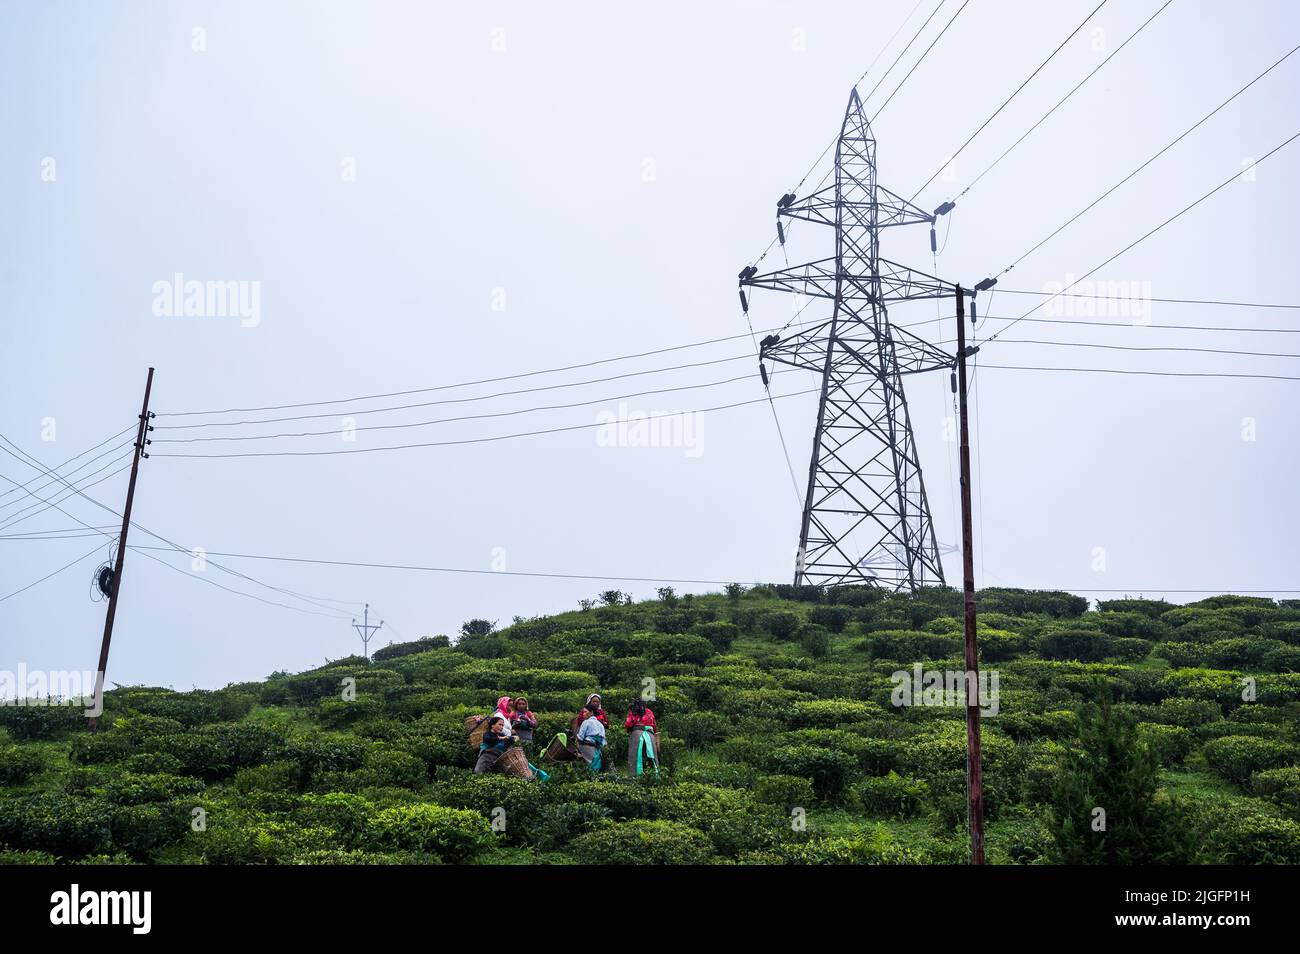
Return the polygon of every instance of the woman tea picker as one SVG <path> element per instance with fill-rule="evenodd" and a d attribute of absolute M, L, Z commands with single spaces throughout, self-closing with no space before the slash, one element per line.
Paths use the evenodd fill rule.
<path fill-rule="evenodd" d="M 625 727 L 628 731 L 628 773 L 635 777 L 641 775 L 652 767 L 657 776 L 659 769 L 659 758 L 657 728 L 654 713 L 646 705 L 643 699 L 638 698 L 633 701 L 625 721 Z"/>
<path fill-rule="evenodd" d="M 534 732 L 537 725 L 537 718 L 529 709 L 527 697 L 521 696 L 513 700 L 509 718 L 512 732 L 521 742 L 528 743 L 533 742 Z"/>
<path fill-rule="evenodd" d="M 479 755 L 473 770 L 475 774 L 482 774 L 492 770 L 495 764 L 511 743 L 508 725 L 503 717 L 494 713 L 490 718 L 479 748 Z"/>
<path fill-rule="evenodd" d="M 577 732 L 578 753 L 589 765 L 593 772 L 599 772 L 602 767 L 602 751 L 606 741 L 605 726 L 595 713 L 585 709 L 579 714 L 583 719 Z"/>

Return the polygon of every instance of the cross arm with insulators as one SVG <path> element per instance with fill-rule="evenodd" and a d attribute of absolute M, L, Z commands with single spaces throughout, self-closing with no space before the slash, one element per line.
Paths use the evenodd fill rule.
<path fill-rule="evenodd" d="M 886 188 L 877 185 L 874 199 L 856 200 L 837 195 L 836 185 L 832 184 L 802 198 L 798 198 L 792 193 L 785 193 L 778 202 L 776 211 L 778 238 L 783 246 L 786 238 L 782 219 L 796 219 L 834 227 L 837 223 L 837 206 L 850 210 L 869 210 L 873 204 L 876 208 L 875 223 L 878 228 L 922 224 L 933 226 L 936 216 L 943 212 L 930 213 Z M 948 207 L 945 212 L 951 209 L 953 203 L 945 203 Z"/>
<path fill-rule="evenodd" d="M 759 288 L 833 300 L 839 294 L 844 301 L 871 302 L 883 307 L 889 303 L 950 297 L 954 295 L 953 284 L 920 270 L 882 258 L 878 259 L 878 274 L 845 273 L 837 275 L 835 257 L 827 258 L 759 274 L 755 266 L 748 266 L 739 273 L 740 296 L 743 310 L 748 311 L 746 288 Z"/>
<path fill-rule="evenodd" d="M 891 348 L 901 374 L 912 374 L 951 368 L 955 359 L 953 355 L 906 330 L 885 324 L 882 332 L 886 337 L 881 341 L 877 341 L 877 332 L 869 321 L 841 316 L 837 319 L 827 319 L 786 337 L 771 333 L 760 341 L 760 372 L 766 381 L 765 361 L 821 372 L 825 371 L 827 352 L 833 338 L 832 361 L 861 365 L 865 368 L 879 367 L 880 347 Z"/>

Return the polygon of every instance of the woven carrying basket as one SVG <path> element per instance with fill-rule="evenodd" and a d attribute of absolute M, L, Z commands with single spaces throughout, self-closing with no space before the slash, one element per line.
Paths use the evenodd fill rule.
<path fill-rule="evenodd" d="M 550 743 L 544 754 L 544 760 L 551 762 L 563 762 L 572 761 L 577 757 L 573 750 L 569 748 L 556 736 Z"/>
<path fill-rule="evenodd" d="M 488 721 L 486 716 L 470 716 L 465 719 L 464 725 L 466 730 L 469 733 L 468 742 L 470 749 L 478 749 L 482 741 L 482 739 L 487 727 Z"/>
<path fill-rule="evenodd" d="M 530 779 L 534 777 L 525 753 L 521 747 L 510 747 L 497 760 L 494 767 L 496 771 L 519 778 Z"/>

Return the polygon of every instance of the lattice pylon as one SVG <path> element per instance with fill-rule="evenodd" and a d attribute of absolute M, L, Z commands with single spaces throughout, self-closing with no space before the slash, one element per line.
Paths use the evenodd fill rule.
<path fill-rule="evenodd" d="M 800 532 L 795 582 L 818 584 L 867 583 L 901 591 L 945 583 L 902 381 L 903 374 L 953 367 L 953 356 L 911 334 L 889 324 L 888 303 L 953 296 L 953 284 L 880 257 L 880 234 L 884 228 L 921 223 L 933 226 L 934 217 L 876 183 L 876 143 L 856 90 L 851 94 L 835 150 L 834 183 L 803 198 L 786 195 L 778 205 L 778 221 L 800 219 L 834 228 L 835 256 L 762 274 L 751 266 L 741 273 L 741 286 L 785 291 L 830 300 L 831 315 L 788 337 L 771 335 L 762 342 L 761 359 L 814 370 L 821 375 L 821 391 Z"/>

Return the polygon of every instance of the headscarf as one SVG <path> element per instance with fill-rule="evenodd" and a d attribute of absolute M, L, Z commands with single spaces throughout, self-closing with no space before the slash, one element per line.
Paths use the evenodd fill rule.
<path fill-rule="evenodd" d="M 508 736 L 512 735 L 511 720 L 511 715 L 509 708 L 511 701 L 511 697 L 507 696 L 503 696 L 498 699 L 496 709 L 494 714 L 500 716 L 503 720 L 503 734 Z"/>
<path fill-rule="evenodd" d="M 598 710 L 603 710 L 603 699 L 601 705 L 594 707 L 591 705 L 592 699 L 601 699 L 599 693 L 591 693 L 586 699 L 584 705 L 586 708 L 590 709 L 594 712 Z"/>

